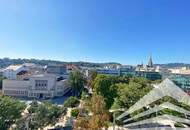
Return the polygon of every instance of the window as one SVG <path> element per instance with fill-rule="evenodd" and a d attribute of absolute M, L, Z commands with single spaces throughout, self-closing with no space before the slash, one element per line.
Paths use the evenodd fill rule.
<path fill-rule="evenodd" d="M 47 90 L 48 82 L 47 80 L 36 80 L 35 83 L 35 89 L 38 90 Z"/>

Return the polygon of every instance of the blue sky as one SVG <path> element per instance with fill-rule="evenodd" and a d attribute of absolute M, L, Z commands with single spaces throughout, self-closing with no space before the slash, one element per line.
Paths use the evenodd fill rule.
<path fill-rule="evenodd" d="M 188 0 L 0 0 L 0 57 L 21 58 L 54 59 L 54 60 L 71 61 L 110 62 L 108 61 L 119 62 L 125 64 L 135 64 L 147 61 L 148 57 L 152 54 L 153 58 L 156 63 L 183 62 L 190 63 L 190 1 Z"/>

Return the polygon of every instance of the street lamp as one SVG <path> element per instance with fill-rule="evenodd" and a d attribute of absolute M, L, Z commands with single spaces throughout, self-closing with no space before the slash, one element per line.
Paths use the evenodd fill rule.
<path fill-rule="evenodd" d="M 118 112 L 124 112 L 126 110 L 123 108 L 119 108 L 121 109 L 117 109 L 109 110 L 110 113 L 113 113 L 113 130 L 115 130 L 116 118 L 115 116 L 117 115 L 115 115 L 117 111 Z"/>

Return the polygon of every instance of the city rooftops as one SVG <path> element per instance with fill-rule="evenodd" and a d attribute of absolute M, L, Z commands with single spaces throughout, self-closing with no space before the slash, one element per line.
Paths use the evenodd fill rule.
<path fill-rule="evenodd" d="M 4 69 L 4 71 L 7 70 L 11 70 L 15 71 L 21 68 L 22 67 L 24 66 L 22 65 L 12 65 L 8 66 L 8 67 Z"/>
<path fill-rule="evenodd" d="M 35 75 L 30 76 L 34 78 L 49 77 L 55 77 L 56 79 L 56 75 L 52 74 L 37 74 Z"/>

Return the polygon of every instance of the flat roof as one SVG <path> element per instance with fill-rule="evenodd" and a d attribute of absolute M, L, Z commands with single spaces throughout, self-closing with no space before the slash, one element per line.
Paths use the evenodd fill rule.
<path fill-rule="evenodd" d="M 24 65 L 11 65 L 6 68 L 3 70 L 11 70 L 15 71 L 23 66 Z"/>

